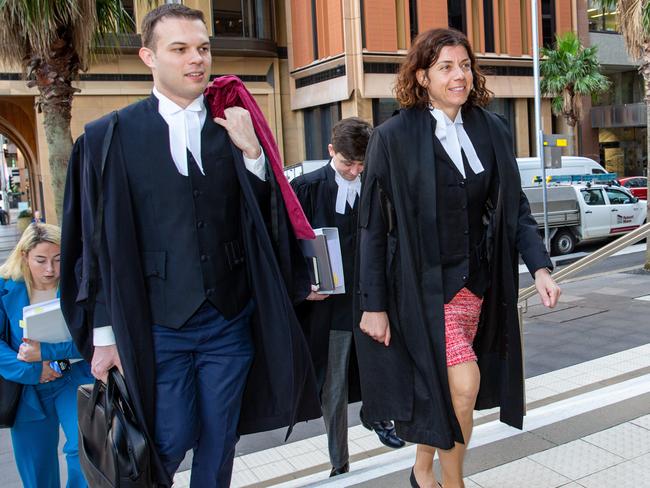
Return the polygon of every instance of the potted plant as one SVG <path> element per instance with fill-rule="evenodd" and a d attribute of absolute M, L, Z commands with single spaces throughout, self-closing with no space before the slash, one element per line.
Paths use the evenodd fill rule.
<path fill-rule="evenodd" d="M 31 209 L 26 209 L 21 211 L 18 215 L 17 222 L 17 227 L 18 231 L 22 234 L 27 227 L 31 223 L 33 218 L 33 214 Z"/>

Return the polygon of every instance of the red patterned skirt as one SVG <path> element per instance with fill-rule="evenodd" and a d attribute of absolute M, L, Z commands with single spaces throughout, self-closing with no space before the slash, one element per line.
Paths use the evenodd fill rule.
<path fill-rule="evenodd" d="M 466 288 L 463 288 L 454 296 L 450 302 L 444 305 L 447 367 L 451 367 L 465 362 L 476 361 L 477 358 L 472 346 L 477 330 L 483 299 L 478 297 Z"/>

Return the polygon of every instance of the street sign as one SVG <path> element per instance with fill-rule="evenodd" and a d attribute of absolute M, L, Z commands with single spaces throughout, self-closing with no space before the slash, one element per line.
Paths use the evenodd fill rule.
<path fill-rule="evenodd" d="M 562 164 L 561 157 L 563 148 L 568 147 L 568 137 L 563 134 L 543 134 L 544 156 L 544 167 L 548 169 L 555 168 L 561 168 Z"/>

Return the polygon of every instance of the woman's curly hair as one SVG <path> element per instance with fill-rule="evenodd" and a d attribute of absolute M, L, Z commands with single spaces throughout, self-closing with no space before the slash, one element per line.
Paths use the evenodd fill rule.
<path fill-rule="evenodd" d="M 485 87 L 486 79 L 479 67 L 477 61 L 467 37 L 461 32 L 454 29 L 433 29 L 422 33 L 415 39 L 407 54 L 404 62 L 401 66 L 394 89 L 395 95 L 402 108 L 425 108 L 429 105 L 430 101 L 427 89 L 418 82 L 416 74 L 418 70 L 422 69 L 426 70 L 436 62 L 443 47 L 448 46 L 463 46 L 467 51 L 471 64 L 471 70 L 473 77 L 473 87 L 466 102 L 463 107 L 479 106 L 483 107 L 488 104 L 493 94 Z"/>

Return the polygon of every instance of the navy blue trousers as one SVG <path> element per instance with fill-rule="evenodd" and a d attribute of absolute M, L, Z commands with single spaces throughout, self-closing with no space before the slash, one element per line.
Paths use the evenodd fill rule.
<path fill-rule="evenodd" d="M 156 366 L 156 407 L 155 440 L 158 451 L 169 474 L 173 476 L 189 448 L 194 450 L 190 487 L 195 488 L 226 487 L 230 485 L 243 390 L 254 353 L 249 324 L 253 308 L 252 302 L 236 317 L 228 322 L 212 305 L 206 302 L 182 328 L 177 330 L 154 325 L 153 332 Z"/>

